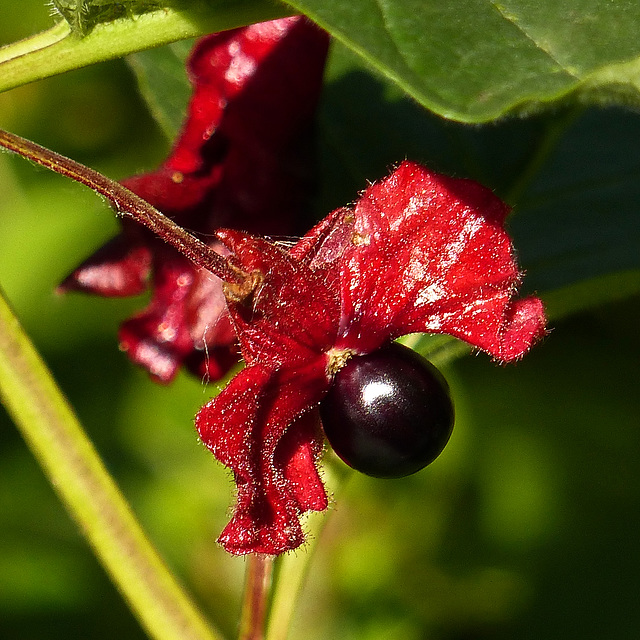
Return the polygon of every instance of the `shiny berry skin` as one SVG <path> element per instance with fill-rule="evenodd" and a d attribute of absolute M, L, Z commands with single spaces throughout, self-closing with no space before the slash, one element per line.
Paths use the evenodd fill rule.
<path fill-rule="evenodd" d="M 398 478 L 417 472 L 433 461 L 442 451 L 450 438 L 454 421 L 454 411 L 447 382 L 434 366 L 412 350 L 397 343 L 392 344 L 370 354 L 352 357 L 336 374 L 333 386 L 320 405 L 320 414 L 325 434 L 332 448 L 345 463 L 364 474 L 381 478 Z"/>

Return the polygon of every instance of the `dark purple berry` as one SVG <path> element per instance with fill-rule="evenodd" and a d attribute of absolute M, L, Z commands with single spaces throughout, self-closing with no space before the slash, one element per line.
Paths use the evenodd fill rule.
<path fill-rule="evenodd" d="M 453 428 L 454 410 L 447 383 L 438 370 L 430 363 L 412 350 L 396 342 L 370 354 L 351 358 L 336 375 L 333 386 L 320 405 L 320 414 L 325 434 L 330 444 L 339 457 L 352 468 L 371 476 L 383 478 L 398 478 L 415 473 L 433 461 L 442 451 L 449 439 Z"/>

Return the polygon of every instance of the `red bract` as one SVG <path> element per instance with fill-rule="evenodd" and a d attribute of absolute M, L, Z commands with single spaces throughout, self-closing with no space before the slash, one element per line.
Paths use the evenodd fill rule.
<path fill-rule="evenodd" d="M 409 332 L 449 333 L 505 362 L 520 358 L 544 331 L 545 321 L 541 301 L 536 298 L 515 299 L 520 274 L 514 260 L 511 242 L 503 227 L 508 208 L 489 191 L 474 182 L 438 176 L 417 165 L 405 162 L 388 178 L 368 188 L 352 209 L 339 209 L 324 220 L 288 252 L 260 238 L 234 231 L 220 231 L 217 238 L 231 251 L 230 261 L 253 277 L 254 288 L 249 292 L 236 285 L 225 285 L 228 304 L 246 366 L 218 396 L 201 409 L 195 421 L 202 439 L 221 462 L 233 470 L 238 490 L 236 511 L 219 539 L 226 549 L 234 554 L 257 553 L 277 554 L 299 547 L 304 538 L 299 518 L 304 511 L 324 509 L 328 503 L 316 466 L 323 445 L 317 406 L 332 384 L 333 377 L 351 356 L 366 354 Z"/>
<path fill-rule="evenodd" d="M 155 171 L 125 180 L 123 184 L 181 225 L 206 237 L 222 226 L 271 235 L 289 234 L 296 231 L 309 194 L 312 170 L 309 154 L 312 123 L 320 92 L 329 36 L 302 17 L 291 17 L 209 36 L 199 40 L 188 62 L 188 70 L 194 89 L 184 127 L 168 159 Z M 132 223 L 125 221 L 120 235 L 99 250 L 64 281 L 60 290 L 79 290 L 105 296 L 130 296 L 143 292 L 151 275 L 153 294 L 149 307 L 121 325 L 120 342 L 133 361 L 145 366 L 156 380 L 169 382 L 183 363 L 196 372 L 219 378 L 237 358 L 234 333 L 228 317 L 219 279 L 203 270 Z"/>

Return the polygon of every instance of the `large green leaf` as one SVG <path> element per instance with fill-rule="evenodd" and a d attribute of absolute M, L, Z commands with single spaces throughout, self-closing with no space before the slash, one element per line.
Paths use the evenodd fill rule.
<path fill-rule="evenodd" d="M 611 273 L 640 269 L 640 149 L 637 142 L 640 138 L 640 116 L 619 108 L 589 110 L 570 126 L 528 190 L 522 196 L 511 224 L 521 258 L 528 268 L 529 285 L 547 291 Z"/>
<path fill-rule="evenodd" d="M 585 100 L 640 101 L 640 3 L 634 0 L 574 0 L 570 2 L 553 0 L 508 0 L 498 3 L 487 0 L 453 0 L 445 3 L 417 0 L 287 0 L 290 5 L 307 14 L 376 69 L 429 109 L 444 117 L 466 122 L 481 122 L 496 118 L 510 111 L 531 111 L 546 103 L 571 95 Z"/>
<path fill-rule="evenodd" d="M 318 200 L 318 215 L 352 200 L 367 181 L 383 177 L 392 165 L 407 157 L 454 176 L 474 178 L 490 187 L 515 207 L 509 223 L 519 258 L 526 271 L 525 290 L 538 292 L 548 303 L 553 318 L 583 310 L 609 300 L 632 295 L 640 290 L 640 145 L 640 115 L 622 108 L 565 109 L 521 119 L 505 119 L 494 125 L 472 126 L 446 121 L 420 108 L 392 84 L 375 78 L 343 47 L 334 47 L 320 118 L 320 146 L 322 153 L 322 190 Z"/>

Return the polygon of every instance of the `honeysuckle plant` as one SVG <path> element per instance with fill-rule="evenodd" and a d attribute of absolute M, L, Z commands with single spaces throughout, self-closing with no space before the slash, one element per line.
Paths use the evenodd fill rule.
<path fill-rule="evenodd" d="M 186 61 L 174 48 L 138 53 L 131 63 L 152 113 L 173 139 L 170 153 L 137 175 L 116 180 L 11 133 L 0 133 L 1 145 L 86 185 L 107 199 L 121 218 L 120 233 L 71 272 L 59 288 L 114 297 L 131 296 L 152 289 L 148 308 L 120 325 L 119 345 L 158 382 L 171 382 L 183 365 L 204 380 L 220 379 L 240 356 L 245 366 L 230 379 L 200 390 L 196 426 L 201 442 L 184 433 L 196 451 L 205 445 L 232 474 L 236 503 L 221 536 L 219 553 L 246 556 L 246 579 L 239 630 L 240 638 L 286 638 L 303 575 L 329 513 L 348 510 L 338 491 L 347 466 L 383 478 L 406 476 L 433 461 L 450 438 L 455 404 L 466 399 L 420 353 L 444 369 L 471 351 L 488 353 L 487 371 L 518 360 L 547 333 L 547 323 L 603 301 L 635 295 L 639 287 L 637 213 L 633 170 L 619 176 L 608 164 L 615 148 L 634 139 L 635 116 L 623 113 L 624 127 L 617 128 L 600 112 L 582 112 L 588 102 L 637 103 L 637 6 L 589 0 L 577 14 L 557 5 L 534 9 L 529 4 L 423 7 L 399 0 L 381 5 L 355 1 L 165 3 L 55 0 L 55 25 L 48 31 L 0 49 L 0 88 L 8 89 L 86 65 L 201 35 Z M 155 638 L 220 638 L 224 635 L 205 619 L 154 550 L 5 300 L 0 307 L 0 387 L 3 401 L 102 562 L 146 630 Z M 387 492 L 399 505 L 409 485 L 371 479 L 370 493 Z M 485 585 L 496 603 L 509 601 L 491 578 Z M 146 439 L 154 440 L 154 407 L 147 407 Z M 199 479 L 189 491 L 227 492 L 227 483 L 203 488 Z M 432 633 L 434 627 L 406 622 L 416 636 Z M 631 168 L 637 160 L 637 144 L 622 154 Z M 342 530 L 343 546 L 355 542 L 355 531 Z M 420 558 L 426 535 L 409 544 Z M 451 124 L 492 122 L 487 129 Z M 601 131 L 598 147 L 584 132 Z M 507 394 L 496 389 L 498 414 Z M 169 107 L 177 96 L 185 111 Z M 333 44 L 321 85 L 330 37 Z M 319 634 L 343 633 L 328 625 Z"/>

